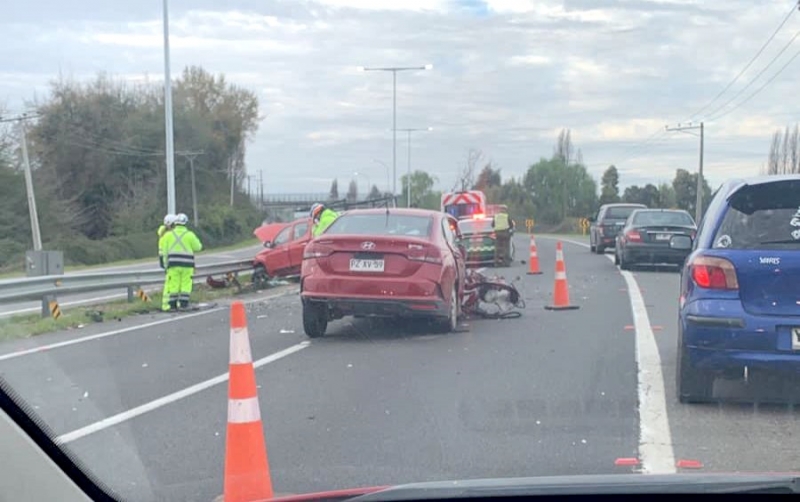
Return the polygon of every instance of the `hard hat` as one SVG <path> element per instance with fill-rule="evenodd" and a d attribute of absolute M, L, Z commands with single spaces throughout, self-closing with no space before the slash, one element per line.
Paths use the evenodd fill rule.
<path fill-rule="evenodd" d="M 310 216 L 312 219 L 316 219 L 317 217 L 325 208 L 324 204 L 320 203 L 316 203 L 312 205 L 310 212 Z"/>
<path fill-rule="evenodd" d="M 175 215 L 171 213 L 168 213 L 164 218 L 163 223 L 165 226 L 169 226 L 173 224 L 175 221 Z"/>
<path fill-rule="evenodd" d="M 178 213 L 175 218 L 175 223 L 179 225 L 185 225 L 187 224 L 189 220 L 187 215 L 183 213 Z"/>

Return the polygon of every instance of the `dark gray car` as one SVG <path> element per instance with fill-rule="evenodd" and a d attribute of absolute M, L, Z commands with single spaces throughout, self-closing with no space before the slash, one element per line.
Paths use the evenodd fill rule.
<path fill-rule="evenodd" d="M 617 237 L 615 252 L 615 263 L 619 265 L 621 269 L 626 270 L 637 264 L 652 264 L 667 263 L 681 266 L 692 249 L 675 248 L 670 244 L 673 236 L 684 235 L 694 239 L 697 229 L 695 222 L 689 213 L 683 210 L 661 209 L 640 209 L 634 211 L 628 219 L 624 227 Z"/>
<path fill-rule="evenodd" d="M 595 218 L 590 218 L 590 250 L 598 254 L 603 254 L 606 248 L 614 248 L 616 243 L 616 236 L 621 229 L 632 212 L 637 209 L 646 209 L 647 205 L 632 203 L 614 203 L 602 205 Z"/>

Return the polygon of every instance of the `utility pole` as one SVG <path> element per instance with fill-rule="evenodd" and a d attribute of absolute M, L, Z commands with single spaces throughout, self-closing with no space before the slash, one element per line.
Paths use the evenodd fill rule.
<path fill-rule="evenodd" d="M 0 122 L 20 122 L 20 139 L 25 181 L 28 206 L 31 225 L 32 237 L 34 251 L 42 251 L 42 242 L 39 224 L 38 215 L 32 177 L 32 173 L 30 165 L 27 147 L 26 126 L 25 120 L 32 118 L 25 113 L 19 116 L 1 120 Z"/>
<path fill-rule="evenodd" d="M 260 200 L 259 209 L 263 208 L 264 200 L 263 174 L 263 170 L 259 170 L 259 202 Z"/>
<path fill-rule="evenodd" d="M 678 124 L 677 127 L 664 126 L 667 131 L 682 132 L 699 129 L 700 133 L 699 160 L 699 167 L 696 191 L 696 197 L 695 220 L 699 226 L 702 216 L 703 190 L 704 139 L 704 122 L 700 121 L 699 125 L 693 125 L 691 122 L 687 125 Z"/>
<path fill-rule="evenodd" d="M 164 98 L 165 106 L 166 155 L 166 172 L 168 213 L 175 214 L 176 209 L 174 151 L 173 117 L 172 104 L 172 97 L 170 67 L 169 35 L 168 0 L 163 0 L 164 63 L 165 94 Z"/>
<path fill-rule="evenodd" d="M 193 218 L 193 224 L 196 229 L 198 226 L 198 210 L 197 201 L 196 180 L 194 164 L 194 161 L 196 157 L 203 154 L 203 151 L 191 151 L 187 152 L 177 152 L 177 155 L 180 155 L 184 157 L 188 160 L 190 165 L 191 183 Z"/>

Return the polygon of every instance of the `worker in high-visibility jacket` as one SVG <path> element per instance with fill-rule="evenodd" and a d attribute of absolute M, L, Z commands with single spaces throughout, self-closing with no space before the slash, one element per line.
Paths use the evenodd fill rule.
<path fill-rule="evenodd" d="M 313 226 L 312 233 L 312 237 L 316 237 L 324 232 L 339 216 L 337 212 L 320 203 L 316 203 L 311 207 L 310 215 Z"/>
<path fill-rule="evenodd" d="M 510 242 L 511 238 L 509 218 L 508 213 L 500 212 L 495 214 L 493 224 L 495 235 L 495 265 L 510 265 Z"/>
<path fill-rule="evenodd" d="M 188 308 L 193 284 L 193 278 L 195 263 L 195 253 L 202 251 L 202 244 L 196 234 L 187 228 L 188 218 L 184 213 L 176 214 L 174 228 L 166 232 L 163 238 L 161 249 L 165 258 L 169 296 L 168 310 Z"/>
<path fill-rule="evenodd" d="M 176 219 L 176 215 L 170 213 L 165 216 L 163 223 L 158 230 L 158 250 L 160 267 L 166 271 L 166 263 L 162 249 L 164 238 L 168 231 L 172 230 Z M 162 292 L 162 311 L 170 311 L 169 301 L 170 295 L 170 284 L 166 272 Z"/>

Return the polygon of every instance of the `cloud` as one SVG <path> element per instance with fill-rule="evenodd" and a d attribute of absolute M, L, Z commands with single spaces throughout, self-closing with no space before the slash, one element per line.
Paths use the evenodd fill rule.
<path fill-rule="evenodd" d="M 442 187 L 450 187 L 470 148 L 478 148 L 509 176 L 521 176 L 530 164 L 550 154 L 559 128 L 568 127 L 595 177 L 613 162 L 619 167 L 623 185 L 672 179 L 676 168 L 696 169 L 697 137 L 663 131 L 664 125 L 706 118 L 706 172 L 713 185 L 732 175 L 757 174 L 766 155 L 772 131 L 794 120 L 794 82 L 800 74 L 798 61 L 744 106 L 714 121 L 727 108 L 719 108 L 757 73 L 797 31 L 797 19 L 791 19 L 762 56 L 725 96 L 694 117 L 740 70 L 792 7 L 782 2 L 757 3 L 749 0 L 405 0 L 401 1 L 353 0 L 233 0 L 223 3 L 206 0 L 170 0 L 170 22 L 172 73 L 196 63 L 256 92 L 266 118 L 248 149 L 247 162 L 251 175 L 263 171 L 267 191 L 325 192 L 334 176 L 345 184 L 357 170 L 384 189 L 395 163 L 398 177 L 407 169 L 407 137 L 398 134 L 396 163 L 392 156 L 392 74 L 385 72 L 357 72 L 356 66 L 419 66 L 432 62 L 434 70 L 397 72 L 397 127 L 434 127 L 433 131 L 411 136 L 412 167 L 436 174 Z M 9 6 L 0 20 L 0 98 L 13 112 L 47 91 L 47 82 L 60 75 L 88 80 L 101 70 L 125 81 L 160 81 L 163 70 L 161 5 L 123 0 L 112 5 L 101 0 L 73 0 L 69 5 L 53 0 L 31 0 Z M 797 50 L 798 42 L 731 106 L 750 95 Z"/>

